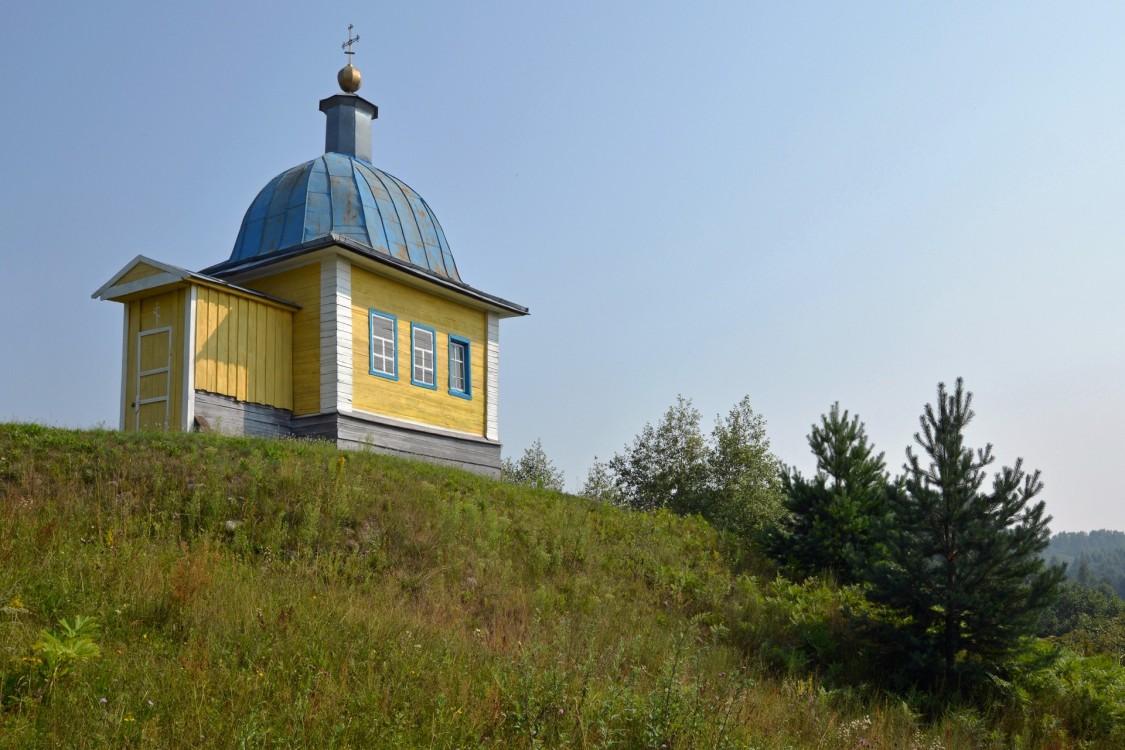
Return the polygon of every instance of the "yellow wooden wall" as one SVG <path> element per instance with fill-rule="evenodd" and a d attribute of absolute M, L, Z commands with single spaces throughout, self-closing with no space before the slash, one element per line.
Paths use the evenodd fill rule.
<path fill-rule="evenodd" d="M 131 432 L 136 429 L 136 412 L 132 404 L 138 400 L 138 376 L 137 365 L 139 334 L 144 331 L 150 331 L 167 327 L 171 327 L 171 369 L 168 382 L 169 396 L 167 430 L 182 430 L 184 326 L 184 317 L 186 289 L 181 288 L 157 295 L 128 302 L 128 329 L 125 356 L 125 409 L 124 429 Z"/>
<path fill-rule="evenodd" d="M 154 276 L 164 272 L 162 270 L 151 265 L 141 262 L 128 271 L 124 276 L 117 280 L 118 285 Z"/>
<path fill-rule="evenodd" d="M 353 266 L 351 279 L 353 348 L 353 409 L 479 435 L 485 434 L 485 373 L 486 313 L 435 296 Z M 392 380 L 370 374 L 369 308 L 397 316 L 397 358 L 398 380 Z M 436 329 L 436 390 L 413 385 L 411 381 L 411 322 Z M 449 333 L 470 340 L 472 399 L 467 400 L 450 394 L 448 386 Z"/>
<path fill-rule="evenodd" d="M 289 409 L 293 408 L 292 360 L 293 312 L 265 302 L 244 297 L 223 290 L 200 286 L 196 290 L 195 339 L 195 389 L 229 396 L 242 401 Z"/>
<path fill-rule="evenodd" d="M 244 286 L 300 305 L 301 309 L 292 315 L 292 410 L 295 415 L 314 414 L 320 412 L 320 270 L 319 261 L 306 266 L 267 277 L 240 283 Z"/>

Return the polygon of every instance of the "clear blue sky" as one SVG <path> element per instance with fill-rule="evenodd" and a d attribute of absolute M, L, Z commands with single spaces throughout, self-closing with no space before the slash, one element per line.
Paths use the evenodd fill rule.
<path fill-rule="evenodd" d="M 88 295 L 138 252 L 195 270 L 227 258 L 250 200 L 271 177 L 324 151 L 320 98 L 334 93 L 346 25 L 355 23 L 365 96 L 379 105 L 374 162 L 418 190 L 438 213 L 465 281 L 531 307 L 532 316 L 503 326 L 501 432 L 512 457 L 537 437 L 575 486 L 595 456 L 609 458 L 683 393 L 710 419 L 749 394 L 782 461 L 810 469 L 805 434 L 834 400 L 860 415 L 895 471 L 938 382 L 962 376 L 976 396 L 972 443 L 993 442 L 999 459 L 1042 469 L 1054 530 L 1125 528 L 1121 429 L 1125 419 L 1125 44 L 1125 3 L 864 3 L 636 2 L 162 3 L 7 3 L 0 12 L 3 177 L 0 181 L 0 418 L 68 425 L 117 424 L 121 308 Z"/>

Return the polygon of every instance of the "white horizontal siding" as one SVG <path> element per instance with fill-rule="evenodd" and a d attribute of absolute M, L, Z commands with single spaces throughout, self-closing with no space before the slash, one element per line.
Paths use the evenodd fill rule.
<path fill-rule="evenodd" d="M 486 437 L 491 440 L 499 441 L 499 318 L 497 314 L 489 312 L 487 321 L 486 366 Z"/>
<path fill-rule="evenodd" d="M 195 412 L 195 357 L 196 327 L 196 316 L 198 289 L 193 283 L 189 290 L 187 303 L 185 311 L 185 325 L 183 367 L 184 369 L 182 390 L 183 396 L 182 419 L 181 429 L 186 432 L 190 432 L 193 428 Z"/>
<path fill-rule="evenodd" d="M 342 258 L 337 258 L 337 277 L 335 301 L 336 317 L 335 324 L 336 330 L 337 409 L 338 413 L 351 411 L 353 400 L 353 369 L 352 356 L 353 348 L 352 325 L 352 311 L 351 264 Z"/>
<path fill-rule="evenodd" d="M 345 412 L 351 410 L 353 393 L 352 364 L 351 265 L 340 257 L 329 257 L 322 262 L 321 273 L 320 316 L 320 412 Z"/>

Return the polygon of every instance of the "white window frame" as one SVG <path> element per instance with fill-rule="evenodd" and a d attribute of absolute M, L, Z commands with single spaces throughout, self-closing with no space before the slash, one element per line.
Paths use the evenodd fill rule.
<path fill-rule="evenodd" d="M 373 309 L 369 309 L 369 371 L 371 375 L 394 380 L 398 380 L 397 359 L 397 318 L 390 314 Z M 389 322 L 391 330 L 389 339 L 376 333 L 376 319 Z M 390 366 L 390 371 L 377 366 L 377 358 L 383 365 L 389 358 Z M 388 358 L 387 350 L 388 344 L 390 348 L 390 353 Z"/>
<path fill-rule="evenodd" d="M 436 390 L 437 384 L 436 330 L 430 327 L 415 323 L 411 323 L 411 383 L 418 386 Z M 420 334 L 428 336 L 428 348 L 419 342 Z M 429 359 L 429 363 L 427 367 L 427 354 Z"/>

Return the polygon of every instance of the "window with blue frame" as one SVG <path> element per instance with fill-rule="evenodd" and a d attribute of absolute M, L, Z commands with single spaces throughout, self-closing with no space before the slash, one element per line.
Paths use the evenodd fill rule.
<path fill-rule="evenodd" d="M 397 338 L 397 320 L 395 316 L 371 309 L 369 313 L 370 351 L 370 374 L 397 380 L 396 342 Z"/>
<path fill-rule="evenodd" d="M 449 335 L 449 390 L 450 394 L 467 399 L 471 399 L 471 378 L 470 345 L 469 340 L 453 335 Z"/>
<path fill-rule="evenodd" d="M 435 352 L 436 332 L 432 328 L 412 323 L 411 328 L 412 350 L 412 384 L 436 390 L 436 369 Z"/>

